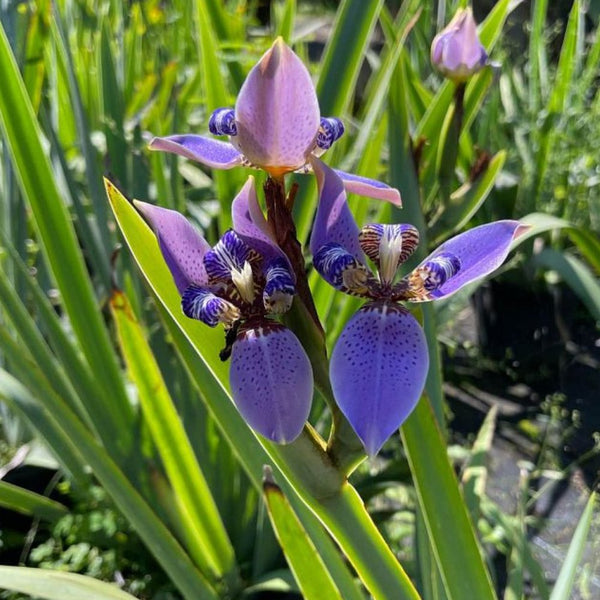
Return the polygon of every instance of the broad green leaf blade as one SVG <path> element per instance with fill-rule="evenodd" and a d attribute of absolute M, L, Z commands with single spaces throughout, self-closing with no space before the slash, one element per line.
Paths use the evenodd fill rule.
<path fill-rule="evenodd" d="M 0 68 L 5 82 L 0 89 L 0 119 L 10 153 L 22 190 L 30 205 L 39 234 L 40 241 L 61 293 L 61 297 L 81 346 L 92 369 L 103 375 L 96 380 L 108 399 L 105 403 L 106 420 L 111 426 L 100 432 L 104 443 L 117 454 L 126 455 L 132 443 L 132 413 L 125 391 L 116 358 L 106 329 L 102 320 L 73 228 L 53 177 L 49 162 L 42 146 L 42 135 L 4 31 L 0 27 Z"/>
<path fill-rule="evenodd" d="M 463 600 L 468 597 L 480 600 L 494 600 L 496 597 L 488 571 L 483 560 L 481 551 L 452 467 L 448 458 L 445 441 L 441 434 L 427 397 L 423 396 L 415 409 L 401 428 L 401 434 L 409 462 L 419 502 L 445 587 L 447 597 L 452 600 Z"/>
<path fill-rule="evenodd" d="M 336 116 L 341 117 L 346 111 L 354 94 L 357 79 L 372 32 L 383 4 L 383 0 L 343 0 L 339 7 L 331 36 L 325 49 L 317 85 L 317 92 L 322 115 L 327 116 Z"/>
<path fill-rule="evenodd" d="M 132 526 L 178 588 L 186 600 L 217 600 L 217 594 L 191 561 L 177 541 L 118 467 L 62 401 L 50 391 L 46 395 L 51 397 L 53 411 L 45 413 L 42 417 L 60 430 L 77 450 Z M 39 401 L 30 392 L 10 374 L 0 368 L 0 397 L 16 405 L 28 405 L 39 406 Z"/>
<path fill-rule="evenodd" d="M 342 600 L 341 595 L 315 547 L 282 491 L 269 476 L 265 481 L 263 487 L 265 500 L 268 508 L 269 516 L 278 540 L 305 600 L 337 599 Z"/>
<path fill-rule="evenodd" d="M 20 567 L 0 566 L 0 588 L 7 590 L 24 593 L 45 600 L 135 600 L 135 597 L 119 589 L 116 585 L 104 582 L 82 575 L 51 570 Z"/>
<path fill-rule="evenodd" d="M 506 158 L 506 151 L 501 151 L 492 158 L 484 172 L 474 181 L 467 183 L 450 195 L 450 200 L 434 223 L 430 224 L 429 235 L 433 246 L 437 246 L 443 240 L 462 229 L 476 213 L 487 197 L 492 189 L 496 180 L 500 173 Z"/>
<path fill-rule="evenodd" d="M 548 73 L 547 56 L 544 35 L 544 28 L 546 19 L 548 0 L 535 0 L 532 4 L 531 31 L 529 41 L 529 102 L 530 110 L 534 113 L 541 107 L 547 93 Z"/>
<path fill-rule="evenodd" d="M 600 320 L 600 285 L 599 281 L 582 261 L 566 252 L 563 253 L 550 248 L 545 248 L 538 254 L 533 256 L 532 260 L 535 265 L 544 267 L 556 271 L 564 281 L 587 307 L 594 319 Z"/>
<path fill-rule="evenodd" d="M 551 593 L 550 600 L 568 600 L 572 597 L 572 593 L 576 575 L 582 557 L 591 523 L 596 500 L 596 494 L 592 493 L 582 514 L 577 526 L 557 580 Z"/>
<path fill-rule="evenodd" d="M 62 504 L 47 497 L 4 481 L 0 481 L 0 506 L 26 515 L 30 515 L 53 522 L 68 513 L 68 509 Z"/>
<path fill-rule="evenodd" d="M 571 223 L 563 219 L 554 216 L 541 213 L 532 213 L 520 219 L 522 223 L 532 228 L 522 235 L 522 241 L 553 230 L 564 229 L 569 236 L 576 245 L 581 253 L 593 267 L 598 274 L 600 274 L 600 240 L 596 234 L 590 230 L 575 226 Z"/>
<path fill-rule="evenodd" d="M 170 396 L 158 366 L 141 327 L 137 321 L 124 294 L 117 291 L 111 297 L 110 304 L 122 350 L 132 381 L 136 384 L 144 417 L 173 487 L 174 496 L 186 531 L 187 542 L 200 567 L 214 579 L 230 579 L 230 584 L 235 584 L 235 573 L 236 569 L 234 552 L 208 485 L 197 461 L 183 425 Z"/>

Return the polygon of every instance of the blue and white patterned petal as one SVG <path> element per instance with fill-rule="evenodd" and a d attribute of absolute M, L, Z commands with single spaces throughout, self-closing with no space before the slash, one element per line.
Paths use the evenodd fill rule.
<path fill-rule="evenodd" d="M 313 392 L 313 374 L 309 359 L 300 343 L 293 333 L 281 325 L 265 321 L 263 325 L 242 331 L 233 345 L 231 360 L 230 381 L 233 399 L 244 420 L 256 431 L 270 440 L 282 444 L 292 442 L 300 434 L 309 415 Z"/>
<path fill-rule="evenodd" d="M 235 111 L 230 108 L 219 108 L 213 112 L 209 120 L 209 131 L 214 135 L 220 135 L 235 136 L 237 133 L 237 126 L 235 120 Z"/>
<path fill-rule="evenodd" d="M 263 303 L 267 313 L 280 314 L 287 312 L 291 307 L 295 293 L 294 278 L 289 268 L 288 262 L 282 258 L 277 258 L 269 263 L 265 270 L 265 284 L 263 292 Z"/>
<path fill-rule="evenodd" d="M 217 324 L 222 323 L 228 327 L 240 318 L 240 312 L 238 308 L 228 301 L 214 294 L 210 289 L 195 285 L 191 285 L 183 292 L 182 299 L 182 309 L 185 315 L 189 317 L 203 322 L 211 327 L 215 327 Z"/>
<path fill-rule="evenodd" d="M 397 304 L 378 302 L 367 304 L 352 317 L 343 330 L 333 350 L 330 363 L 330 376 L 335 399 L 344 414 L 362 441 L 369 456 L 375 456 L 383 444 L 401 425 L 416 405 L 424 387 L 429 364 L 429 358 L 425 336 L 419 324 L 411 314 Z"/>
<path fill-rule="evenodd" d="M 410 273 L 406 278 L 408 285 L 408 299 L 420 301 L 430 300 L 434 298 L 432 294 L 460 271 L 461 265 L 460 259 L 453 254 L 445 252 L 432 257 L 425 261 Z"/>
<path fill-rule="evenodd" d="M 339 139 L 344 133 L 345 129 L 343 123 L 340 119 L 333 117 L 328 118 L 324 117 L 321 117 L 319 130 L 317 135 L 316 142 L 317 147 L 323 151 L 329 149 L 333 143 Z M 314 154 L 319 155 L 316 151 Z"/>
<path fill-rule="evenodd" d="M 368 269 L 343 247 L 340 244 L 330 243 L 321 247 L 317 253 L 313 256 L 313 264 L 315 268 L 324 279 L 338 290 L 354 295 L 363 296 L 367 294 L 370 275 Z"/>
<path fill-rule="evenodd" d="M 246 263 L 255 264 L 261 260 L 257 252 L 251 248 L 238 236 L 236 232 L 230 229 L 226 231 L 215 246 L 204 255 L 204 264 L 211 284 L 219 282 L 228 283 L 232 281 L 232 271 L 242 272 Z"/>

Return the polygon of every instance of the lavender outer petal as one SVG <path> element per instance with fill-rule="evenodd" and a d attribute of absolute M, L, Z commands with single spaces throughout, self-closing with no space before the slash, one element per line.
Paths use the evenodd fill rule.
<path fill-rule="evenodd" d="M 303 63 L 279 37 L 248 75 L 239 93 L 235 108 L 237 136 L 231 140 L 251 163 L 277 175 L 303 166 L 315 144 L 320 122 L 320 114 L 315 90 L 309 73 Z"/>
<path fill-rule="evenodd" d="M 336 174 L 343 180 L 343 185 L 348 192 L 354 193 L 371 198 L 388 201 L 397 206 L 401 207 L 402 203 L 399 191 L 378 180 L 373 179 L 349 173 L 339 170 L 335 170 Z"/>
<path fill-rule="evenodd" d="M 177 212 L 139 201 L 134 201 L 134 204 L 148 222 L 156 234 L 162 254 L 181 295 L 191 283 L 203 286 L 207 285 L 208 279 L 203 260 L 206 252 L 210 250 L 210 245 L 187 220 L 184 216 Z"/>
<path fill-rule="evenodd" d="M 510 250 L 513 240 L 530 228 L 514 220 L 503 220 L 476 227 L 450 239 L 439 247 L 421 263 L 421 265 L 442 254 L 454 255 L 460 262 L 460 270 L 437 289 L 431 292 L 433 299 L 442 298 L 454 293 L 464 286 L 487 275 L 499 267 L 505 260 Z"/>
<path fill-rule="evenodd" d="M 273 233 L 262 212 L 257 199 L 254 177 L 250 177 L 232 203 L 232 215 L 233 229 L 250 246 L 259 252 L 265 259 L 265 264 L 277 259 L 284 259 L 291 273 L 293 272 L 288 258 L 275 242 Z"/>
<path fill-rule="evenodd" d="M 231 361 L 230 381 L 233 398 L 238 410 L 251 428 L 272 441 L 282 444 L 292 442 L 301 432 L 309 414 L 313 393 L 313 377 L 311 365 L 300 343 L 293 333 L 281 325 L 265 322 L 265 326 L 246 330 L 239 335 L 233 346 Z"/>
<path fill-rule="evenodd" d="M 319 190 L 319 201 L 310 243 L 311 252 L 314 257 L 322 247 L 328 244 L 338 244 L 351 254 L 360 262 L 365 263 L 366 259 L 358 241 L 359 230 L 347 204 L 346 195 L 343 182 L 335 171 L 313 156 L 311 163 L 316 176 Z"/>
<path fill-rule="evenodd" d="M 148 146 L 152 150 L 164 151 L 180 155 L 215 169 L 229 169 L 243 164 L 243 158 L 241 154 L 234 146 L 229 143 L 197 135 L 189 134 L 185 135 L 177 135 L 166 137 L 155 137 Z"/>
<path fill-rule="evenodd" d="M 362 441 L 368 454 L 374 456 L 389 437 L 399 428 L 418 402 L 424 386 L 429 364 L 429 358 L 424 333 L 414 317 L 398 305 L 386 303 L 369 303 L 356 313 L 346 325 L 332 352 L 330 367 L 331 382 L 335 398 L 340 408 Z"/>

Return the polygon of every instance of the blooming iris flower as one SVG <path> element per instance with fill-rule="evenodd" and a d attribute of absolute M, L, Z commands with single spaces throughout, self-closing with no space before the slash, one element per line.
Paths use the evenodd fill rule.
<path fill-rule="evenodd" d="M 475 21 L 470 7 L 464 9 L 460 9 L 449 23 L 434 39 L 431 46 L 431 58 L 433 65 L 447 77 L 457 82 L 463 82 L 483 68 L 488 61 L 488 54 L 479 39 Z"/>
<path fill-rule="evenodd" d="M 311 157 L 322 155 L 344 132 L 343 124 L 338 118 L 321 118 L 315 90 L 309 72 L 299 58 L 279 37 L 249 73 L 239 93 L 234 109 L 220 108 L 213 113 L 209 121 L 209 129 L 212 134 L 229 136 L 229 143 L 198 135 L 188 134 L 154 138 L 149 145 L 151 149 L 175 153 L 217 169 L 228 169 L 242 165 L 263 169 L 273 177 L 279 177 L 290 172 L 311 172 Z M 338 171 L 348 191 L 400 204 L 400 192 L 381 182 L 352 174 Z"/>
<path fill-rule="evenodd" d="M 424 387 L 429 364 L 427 345 L 421 325 L 399 302 L 422 302 L 447 297 L 469 283 L 490 273 L 505 260 L 513 240 L 528 228 L 516 221 L 504 220 L 474 228 L 447 241 L 404 277 L 398 278 L 398 269 L 418 247 L 419 237 L 417 229 L 407 224 L 368 224 L 359 231 L 349 210 L 343 185 L 337 174 L 318 160 L 313 164 L 318 181 L 320 197 L 311 243 L 314 266 L 323 278 L 338 290 L 365 298 L 367 302 L 347 323 L 332 352 L 330 366 L 330 378 L 336 402 L 362 441 L 368 454 L 374 456 L 415 407 Z M 377 268 L 377 273 L 372 272 L 367 265 L 367 256 Z"/>
<path fill-rule="evenodd" d="M 272 240 L 269 228 L 256 199 L 254 180 L 251 176 L 233 203 L 234 230 L 228 230 L 213 248 L 180 213 L 137 201 L 136 206 L 154 230 L 163 256 L 182 298 L 182 310 L 189 317 L 213 327 L 221 322 L 232 339 L 230 381 L 234 402 L 247 423 L 257 432 L 278 443 L 289 443 L 299 435 L 309 414 L 313 391 L 312 368 L 301 344 L 292 332 L 270 317 L 285 312 L 290 308 L 295 292 L 295 279 L 288 259 Z"/>

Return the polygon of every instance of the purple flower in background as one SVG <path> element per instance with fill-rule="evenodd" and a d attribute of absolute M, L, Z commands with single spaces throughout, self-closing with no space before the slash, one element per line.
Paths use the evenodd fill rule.
<path fill-rule="evenodd" d="M 311 158 L 322 155 L 344 132 L 343 124 L 338 118 L 321 118 L 315 90 L 309 72 L 299 58 L 279 37 L 249 73 L 238 95 L 235 109 L 221 108 L 214 112 L 209 121 L 209 129 L 212 134 L 229 136 L 229 143 L 198 135 L 188 134 L 154 138 L 149 145 L 151 149 L 175 153 L 217 169 L 229 169 L 240 165 L 261 168 L 276 178 L 290 172 L 306 173 L 312 171 Z M 339 171 L 338 172 L 348 190 L 359 194 L 400 204 L 400 192 L 379 181 Z"/>
<path fill-rule="evenodd" d="M 464 82 L 484 67 L 488 59 L 487 52 L 481 43 L 477 34 L 477 27 L 470 7 L 459 10 L 451 21 L 434 39 L 431 46 L 431 60 L 435 67 L 448 78 L 458 82 Z"/>
<path fill-rule="evenodd" d="M 447 297 L 469 283 L 490 273 L 505 260 L 513 240 L 528 228 L 515 221 L 499 221 L 474 228 L 445 242 L 407 275 L 398 278 L 398 269 L 418 247 L 419 233 L 411 224 L 369 224 L 359 230 L 349 210 L 343 185 L 336 173 L 319 161 L 314 161 L 320 197 L 311 243 L 314 266 L 323 278 L 338 290 L 365 298 L 369 301 L 348 321 L 333 350 L 330 365 L 330 377 L 336 401 L 362 441 L 368 454 L 373 457 L 413 410 L 424 388 L 429 362 L 425 336 L 418 322 L 399 302 L 421 302 Z M 376 274 L 368 267 L 366 257 L 376 266 Z"/>
<path fill-rule="evenodd" d="M 299 435 L 308 417 L 313 393 L 313 379 L 311 365 L 299 341 L 291 331 L 270 317 L 285 312 L 290 308 L 295 292 L 295 278 L 287 258 L 272 240 L 268 225 L 258 205 L 252 176 L 233 202 L 234 230 L 227 230 L 213 249 L 187 220 L 178 212 L 136 201 L 136 206 L 152 227 L 157 237 L 160 248 L 182 298 L 182 309 L 187 316 L 213 327 L 220 323 L 224 324 L 231 347 L 230 385 L 235 404 L 246 421 L 255 431 L 278 443 L 289 443 Z"/>

